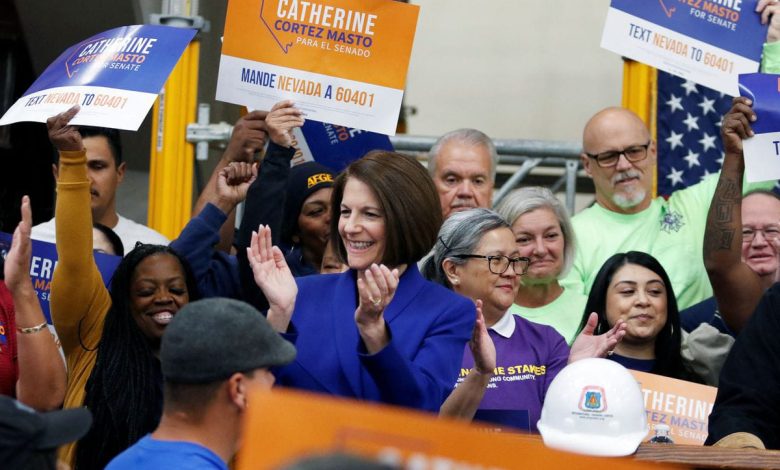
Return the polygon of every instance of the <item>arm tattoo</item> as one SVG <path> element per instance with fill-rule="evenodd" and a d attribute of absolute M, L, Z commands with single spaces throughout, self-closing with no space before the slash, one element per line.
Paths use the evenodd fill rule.
<path fill-rule="evenodd" d="M 708 226 L 705 232 L 705 238 L 704 243 L 706 251 L 729 250 L 733 242 L 737 229 L 733 215 L 736 204 L 741 204 L 741 186 L 737 180 L 721 177 L 718 183 L 711 205 L 710 214 L 708 218 Z"/>

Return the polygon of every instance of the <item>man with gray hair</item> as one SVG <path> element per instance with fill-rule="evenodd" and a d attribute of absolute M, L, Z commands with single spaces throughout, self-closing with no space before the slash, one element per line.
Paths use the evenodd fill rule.
<path fill-rule="evenodd" d="M 163 414 L 158 428 L 116 457 L 108 466 L 109 470 L 132 469 L 194 468 L 227 470 L 227 462 L 231 460 L 238 448 L 241 435 L 241 423 L 253 391 L 270 389 L 275 380 L 268 368 L 289 364 L 296 356 L 295 347 L 276 333 L 261 314 L 250 305 L 236 300 L 221 298 L 211 298 L 190 303 L 180 310 L 168 326 L 162 340 L 160 358 L 164 387 Z"/>
<path fill-rule="evenodd" d="M 444 220 L 453 213 L 478 207 L 491 208 L 498 156 L 493 142 L 487 135 L 475 129 L 459 129 L 447 133 L 440 137 L 429 152 L 428 169 L 438 191 Z"/>

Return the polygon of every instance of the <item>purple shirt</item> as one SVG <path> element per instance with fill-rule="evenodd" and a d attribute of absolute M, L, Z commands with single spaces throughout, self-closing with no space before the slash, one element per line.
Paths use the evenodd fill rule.
<path fill-rule="evenodd" d="M 531 322 L 508 312 L 488 330 L 496 348 L 497 366 L 474 419 L 499 424 L 499 429 L 507 426 L 528 431 L 537 432 L 537 425 L 546 392 L 552 380 L 567 363 L 569 353 L 569 349 L 563 337 L 552 327 Z M 461 371 L 458 383 L 462 382 L 474 364 L 473 357 L 467 345 L 464 353 Z"/>

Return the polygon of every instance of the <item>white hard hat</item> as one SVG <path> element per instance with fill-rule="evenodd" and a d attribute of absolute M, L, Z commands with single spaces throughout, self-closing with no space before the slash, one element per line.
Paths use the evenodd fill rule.
<path fill-rule="evenodd" d="M 537 427 L 541 433 L 546 446 L 561 450 L 599 456 L 623 456 L 632 454 L 647 434 L 648 429 L 642 393 L 637 381 L 625 367 L 613 361 L 605 359 L 590 358 L 577 361 L 562 369 L 549 386 Z"/>

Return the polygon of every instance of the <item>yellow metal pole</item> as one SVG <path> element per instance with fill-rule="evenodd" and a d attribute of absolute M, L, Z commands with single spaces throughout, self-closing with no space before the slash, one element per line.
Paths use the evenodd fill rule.
<path fill-rule="evenodd" d="M 155 104 L 153 112 L 148 217 L 148 225 L 171 239 L 175 238 L 190 218 L 191 213 L 194 155 L 194 146 L 186 141 L 186 125 L 196 120 L 197 85 L 199 52 L 199 43 L 196 39 L 187 48 L 168 79 Z"/>
<path fill-rule="evenodd" d="M 622 106 L 635 112 L 645 123 L 651 131 L 651 136 L 655 140 L 657 136 L 657 127 L 656 123 L 657 117 L 657 70 L 647 65 L 625 58 L 623 72 Z M 653 176 L 653 195 L 657 195 L 657 166 Z"/>

